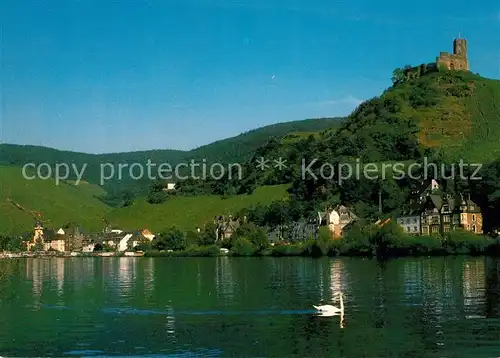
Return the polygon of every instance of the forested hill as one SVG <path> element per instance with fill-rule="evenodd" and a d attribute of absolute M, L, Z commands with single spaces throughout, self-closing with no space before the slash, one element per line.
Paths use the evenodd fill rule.
<path fill-rule="evenodd" d="M 251 158 L 256 149 L 263 145 L 272 137 L 281 138 L 293 132 L 316 132 L 336 127 L 341 123 L 341 118 L 320 118 L 280 123 L 263 127 L 226 139 L 188 151 L 171 150 L 167 149 L 144 151 L 103 154 L 97 155 L 65 151 L 39 146 L 0 144 L 0 165 L 20 167 L 27 163 L 48 163 L 53 168 L 58 163 L 74 164 L 79 168 L 87 164 L 83 179 L 94 184 L 100 184 L 100 167 L 102 163 L 128 164 L 139 163 L 145 166 L 149 158 L 154 163 L 168 163 L 173 166 L 192 159 L 200 160 L 205 159 L 208 163 L 217 161 L 228 162 L 243 162 Z M 149 185 L 147 178 L 143 180 L 131 180 L 128 174 L 128 170 L 123 170 L 124 175 L 121 180 L 110 179 L 105 182 L 104 189 L 112 196 L 119 196 L 124 192 L 140 193 L 146 191 Z M 71 175 L 69 179 L 76 179 Z"/>
<path fill-rule="evenodd" d="M 252 158 L 256 150 L 263 146 L 272 138 L 282 138 L 292 133 L 298 136 L 302 136 L 326 130 L 335 129 L 340 125 L 342 118 L 321 118 L 317 119 L 309 119 L 298 121 L 279 123 L 255 129 L 231 138 L 224 139 L 195 149 L 189 152 L 189 157 L 196 158 L 210 158 L 210 160 L 224 163 L 235 162 L 241 163 Z"/>
<path fill-rule="evenodd" d="M 466 72 L 440 71 L 398 81 L 379 96 L 363 103 L 346 119 L 336 131 L 329 131 L 293 141 L 273 140 L 257 150 L 254 156 L 246 165 L 243 180 L 231 180 L 227 178 L 207 183 L 184 182 L 179 189 L 186 194 L 210 190 L 215 194 L 226 195 L 249 192 L 262 185 L 292 183 L 292 200 L 285 211 L 305 215 L 329 204 L 341 203 L 353 206 L 361 216 L 376 216 L 378 207 L 378 192 L 382 192 L 384 213 L 398 212 L 413 184 L 407 179 L 395 180 L 390 177 L 385 180 L 349 179 L 338 185 L 338 168 L 341 163 L 385 163 L 401 162 L 403 166 L 412 162 L 420 162 L 426 157 L 439 165 L 455 163 L 461 159 L 466 163 L 482 163 L 486 171 L 494 167 L 494 161 L 500 158 L 500 81 L 485 78 Z M 286 168 L 279 170 L 270 165 L 266 170 L 258 169 L 258 161 L 263 157 L 271 161 L 282 157 L 286 162 Z M 308 171 L 314 174 L 303 177 L 302 160 L 307 164 L 315 161 Z M 328 178 L 330 166 L 334 168 L 334 178 Z M 454 183 L 453 186 L 470 185 L 466 183 Z M 325 178 L 324 163 L 328 164 Z M 494 178 L 496 174 L 489 173 L 489 178 Z M 483 193 L 483 202 L 488 194 Z"/>

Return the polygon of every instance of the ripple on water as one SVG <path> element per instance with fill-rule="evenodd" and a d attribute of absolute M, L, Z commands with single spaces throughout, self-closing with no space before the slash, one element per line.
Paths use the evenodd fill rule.
<path fill-rule="evenodd" d="M 102 354 L 105 352 L 101 350 L 72 350 L 62 353 L 65 355 L 75 355 L 79 356 L 84 355 L 91 355 Z"/>
<path fill-rule="evenodd" d="M 133 355 L 126 355 L 122 356 L 118 355 L 113 355 L 114 358 L 124 357 L 128 358 L 133 357 L 191 357 L 222 357 L 223 351 L 219 349 L 198 349 L 200 350 L 193 351 L 177 350 L 167 351 L 163 354 L 155 354 Z M 97 355 L 99 354 L 103 354 L 106 352 L 99 350 L 71 350 L 73 351 L 63 352 L 64 355 L 83 356 L 102 357 L 106 357 Z"/>
<path fill-rule="evenodd" d="M 160 357 L 233 356 L 388 356 L 454 356 L 477 357 L 498 356 L 500 324 L 500 260 L 480 258 L 442 258 L 393 260 L 380 265 L 375 261 L 351 259 L 314 260 L 297 258 L 283 259 L 259 259 L 119 260 L 115 258 L 99 260 L 58 260 L 54 270 L 46 270 L 33 259 L 20 264 L 19 279 L 10 282 L 19 299 L 11 305 L 0 305 L 0 347 L 4 356 L 88 356 L 123 355 Z M 333 302 L 332 293 L 340 289 L 345 293 L 346 325 L 340 331 L 338 319 L 315 319 L 312 305 L 322 301 L 326 304 Z M 90 276 L 96 281 L 93 286 L 83 284 Z M 216 348 L 221 350 L 197 350 L 201 347 Z M 31 332 L 26 340 L 26 326 Z M 57 278 L 57 287 L 51 283 Z"/>

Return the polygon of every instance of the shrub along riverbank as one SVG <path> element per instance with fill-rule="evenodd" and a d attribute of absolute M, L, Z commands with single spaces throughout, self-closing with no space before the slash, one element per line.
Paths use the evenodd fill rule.
<path fill-rule="evenodd" d="M 498 240 L 482 235 L 476 235 L 462 230 L 452 231 L 442 236 L 415 236 L 404 233 L 398 225 L 391 223 L 381 228 L 373 225 L 356 224 L 340 239 L 332 240 L 327 228 L 321 228 L 318 239 L 299 243 L 270 245 L 264 232 L 253 226 L 248 226 L 236 232 L 231 239 L 226 240 L 217 245 L 202 234 L 189 244 L 178 232 L 172 235 L 172 231 L 163 235 L 149 247 L 142 247 L 148 257 L 183 257 L 218 256 L 223 255 L 221 248 L 229 249 L 227 255 L 234 256 L 309 256 L 313 257 L 330 256 L 358 256 L 388 258 L 392 257 L 413 256 L 478 255 L 500 255 L 500 245 Z M 172 245 L 173 241 L 177 241 L 177 245 Z"/>

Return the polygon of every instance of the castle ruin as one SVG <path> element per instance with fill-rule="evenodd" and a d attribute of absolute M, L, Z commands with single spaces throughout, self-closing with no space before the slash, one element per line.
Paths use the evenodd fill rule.
<path fill-rule="evenodd" d="M 453 41 L 453 54 L 445 52 L 441 52 L 437 59 L 436 63 L 438 67 L 444 67 L 450 70 L 469 71 L 469 63 L 467 55 L 467 41 L 464 39 L 458 38 Z"/>

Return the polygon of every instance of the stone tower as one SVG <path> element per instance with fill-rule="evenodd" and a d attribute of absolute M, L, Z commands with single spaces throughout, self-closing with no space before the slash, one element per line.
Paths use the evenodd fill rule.
<path fill-rule="evenodd" d="M 455 39 L 453 43 L 454 55 L 462 58 L 467 59 L 467 41 L 464 39 L 459 38 Z"/>
<path fill-rule="evenodd" d="M 453 55 L 446 52 L 441 52 L 436 62 L 438 67 L 444 67 L 450 70 L 469 71 L 469 65 L 467 51 L 467 43 L 466 39 L 456 38 L 453 43 Z"/>

